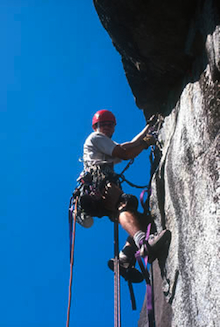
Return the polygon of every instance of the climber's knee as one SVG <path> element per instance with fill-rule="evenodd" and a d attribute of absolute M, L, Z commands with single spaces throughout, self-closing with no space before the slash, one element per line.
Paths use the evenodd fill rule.
<path fill-rule="evenodd" d="M 119 208 L 118 206 L 119 213 L 126 211 L 133 212 L 131 213 L 137 212 L 138 206 L 138 200 L 136 196 L 129 194 L 123 193 L 121 196 L 120 201 Z"/>

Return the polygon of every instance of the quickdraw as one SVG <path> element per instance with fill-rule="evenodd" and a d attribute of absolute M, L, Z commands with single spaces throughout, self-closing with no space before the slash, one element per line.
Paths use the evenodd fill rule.
<path fill-rule="evenodd" d="M 147 120 L 147 124 L 152 125 L 149 129 L 149 130 L 148 134 L 153 135 L 155 139 L 155 146 L 151 146 L 151 154 L 150 158 L 151 166 L 153 166 L 153 161 L 156 162 L 153 159 L 153 156 L 158 158 L 158 152 L 160 153 L 162 147 L 158 139 L 158 135 L 164 120 L 163 116 L 159 114 L 157 115 L 155 115 L 154 118 L 148 121 Z M 121 183 L 125 182 L 132 187 L 143 189 L 145 188 L 149 189 L 150 182 L 148 185 L 140 186 L 133 183 L 127 180 L 123 175 L 126 170 L 134 163 L 134 159 L 131 159 L 124 169 L 123 170 L 119 175 L 120 180 L 121 178 Z M 151 167 L 151 179 L 154 172 Z M 158 161 L 156 164 L 158 165 Z"/>

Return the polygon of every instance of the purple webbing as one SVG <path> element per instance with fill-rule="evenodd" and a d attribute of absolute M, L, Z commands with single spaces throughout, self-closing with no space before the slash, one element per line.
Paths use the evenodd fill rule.
<path fill-rule="evenodd" d="M 152 299 L 152 288 L 150 284 L 149 275 L 147 268 L 148 258 L 148 254 L 144 259 L 144 264 L 143 263 L 140 254 L 140 250 L 136 252 L 135 256 L 139 264 L 141 270 L 145 279 L 147 286 L 146 290 L 147 294 L 147 309 L 148 313 L 152 311 L 153 310 Z M 147 241 L 149 237 L 150 234 L 151 224 L 149 224 L 147 230 L 145 240 Z M 145 266 L 143 265 L 145 264 Z"/>
<path fill-rule="evenodd" d="M 152 299 L 152 288 L 150 284 L 147 284 L 147 310 L 149 311 L 153 310 Z"/>
<path fill-rule="evenodd" d="M 148 239 L 150 234 L 151 224 L 149 224 L 147 228 L 147 230 L 145 238 L 146 242 Z M 139 263 L 139 258 L 141 260 L 140 254 L 140 250 L 138 250 L 135 255 L 135 256 Z M 147 266 L 148 256 L 144 257 L 146 258 L 145 266 L 146 264 Z"/>
<path fill-rule="evenodd" d="M 149 224 L 147 230 L 146 234 L 145 241 L 147 241 L 150 235 L 151 225 L 152 224 Z M 144 259 L 145 265 L 147 267 L 148 260 L 148 256 L 147 255 Z"/>
<path fill-rule="evenodd" d="M 145 193 L 148 193 L 148 196 L 151 192 L 151 188 L 148 187 L 148 189 L 143 190 L 140 195 L 140 202 L 143 208 L 144 210 L 145 208 L 144 201 L 144 197 Z"/>
<path fill-rule="evenodd" d="M 152 310 L 153 309 L 152 300 L 152 288 L 150 284 L 148 282 L 147 285 L 147 308 L 148 312 Z M 145 240 L 147 241 L 150 235 L 151 225 L 150 223 L 148 226 L 146 235 Z M 146 269 L 147 269 L 148 257 L 147 255 L 144 259 Z"/>
<path fill-rule="evenodd" d="M 144 210 L 144 195 L 147 191 L 148 193 L 148 190 L 143 190 L 140 195 L 140 202 Z"/>

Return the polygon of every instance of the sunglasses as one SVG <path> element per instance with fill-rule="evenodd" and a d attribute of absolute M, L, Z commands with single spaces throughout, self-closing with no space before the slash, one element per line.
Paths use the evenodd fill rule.
<path fill-rule="evenodd" d="M 109 127 L 114 127 L 115 126 L 114 122 L 102 122 L 98 123 L 98 126 L 101 127 L 106 127 L 104 126 Z"/>

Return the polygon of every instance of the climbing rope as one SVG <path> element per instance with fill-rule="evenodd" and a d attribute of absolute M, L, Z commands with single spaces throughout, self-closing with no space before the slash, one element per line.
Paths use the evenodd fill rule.
<path fill-rule="evenodd" d="M 124 173 L 131 165 L 132 164 L 134 163 L 134 159 L 131 159 L 123 170 L 118 176 L 119 179 L 121 184 L 122 183 L 125 181 L 128 185 L 132 186 L 130 187 L 141 188 L 146 188 L 147 186 L 148 185 L 140 186 L 135 184 L 127 180 L 123 174 L 124 174 Z"/>
<path fill-rule="evenodd" d="M 121 327 L 121 306 L 120 287 L 120 281 L 119 262 L 119 240 L 118 233 L 119 235 L 118 228 L 118 219 L 115 219 L 114 224 L 114 327 Z"/>
<path fill-rule="evenodd" d="M 128 163 L 123 170 L 119 175 L 119 177 L 123 176 L 124 172 L 129 168 L 132 163 L 133 165 L 134 159 L 130 159 Z"/>
<path fill-rule="evenodd" d="M 132 187 L 138 188 L 142 189 L 148 187 L 148 185 L 142 185 L 144 186 L 137 185 L 129 181 L 122 175 L 121 178 L 121 183 L 125 181 L 126 183 Z"/>
<path fill-rule="evenodd" d="M 72 214 L 73 208 L 72 206 L 69 210 L 69 218 L 71 214 L 70 222 L 71 230 L 72 231 L 70 241 L 71 239 L 71 248 L 70 267 L 70 271 L 69 288 L 68 305 L 67 314 L 67 318 L 66 327 L 69 327 L 70 317 L 70 312 L 72 292 L 72 281 L 73 273 L 74 255 L 75 237 L 76 222 L 77 208 L 77 204 L 78 198 L 77 196 L 75 203 L 74 218 L 72 223 Z"/>

